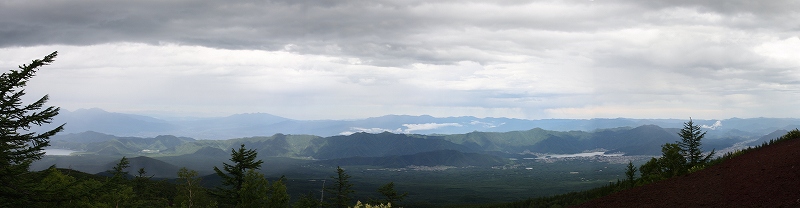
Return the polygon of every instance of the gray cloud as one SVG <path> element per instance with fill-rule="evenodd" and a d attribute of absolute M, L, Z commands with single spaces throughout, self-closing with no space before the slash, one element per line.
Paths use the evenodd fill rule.
<path fill-rule="evenodd" d="M 6 3 L 0 10 L 0 46 L 25 46 L 49 44 L 87 45 L 121 41 L 154 44 L 165 42 L 231 49 L 284 50 L 289 45 L 296 52 L 361 58 L 366 64 L 389 65 L 416 63 L 448 64 L 459 61 L 495 62 L 503 59 L 469 52 L 473 50 L 492 53 L 510 52 L 530 54 L 528 50 L 559 48 L 566 41 L 584 41 L 596 32 L 638 27 L 645 25 L 665 26 L 707 24 L 721 25 L 754 24 L 764 28 L 789 24 L 797 14 L 795 1 L 668 1 L 582 1 L 572 2 L 550 1 L 510 1 L 495 3 L 472 1 L 407 2 L 401 1 L 333 1 L 321 3 L 316 1 L 239 1 L 233 2 L 203 1 L 105 1 L 78 0 L 45 2 L 13 1 Z M 693 15 L 710 16 L 711 20 L 698 20 Z M 771 28 L 782 31 L 787 28 Z"/>
<path fill-rule="evenodd" d="M 797 53 L 800 12 L 798 1 L 644 1 L 622 0 L 566 1 L 307 1 L 104 1 L 100 0 L 32 1 L 11 0 L 0 3 L 0 55 L 32 54 L 54 45 L 65 49 L 66 65 L 46 82 L 62 84 L 57 91 L 75 95 L 68 100 L 91 99 L 97 94 L 130 105 L 119 109 L 148 111 L 143 106 L 187 106 L 202 102 L 223 113 L 223 108 L 256 111 L 267 108 L 245 107 L 247 102 L 267 107 L 269 111 L 295 111 L 299 108 L 309 111 L 293 115 L 325 114 L 334 117 L 358 111 L 358 116 L 424 111 L 420 114 L 460 115 L 473 113 L 527 118 L 569 116 L 584 114 L 611 115 L 631 109 L 631 115 L 660 117 L 688 112 L 681 105 L 695 104 L 710 116 L 723 115 L 715 110 L 727 105 L 731 109 L 760 109 L 752 115 L 766 114 L 770 108 L 755 105 L 758 100 L 795 96 L 800 85 L 800 62 L 788 55 Z M 33 58 L 21 56 L 2 64 L 19 65 L 15 61 Z M 72 77 L 76 82 L 58 81 L 57 77 Z M 93 100 L 94 104 L 103 105 L 110 101 Z M 122 97 L 115 89 L 125 90 Z"/>
<path fill-rule="evenodd" d="M 632 2 L 651 7 L 660 9 L 674 7 L 695 7 L 712 12 L 728 14 L 740 14 L 747 13 L 761 16 L 782 15 L 788 13 L 795 13 L 799 11 L 797 6 L 800 6 L 799 2 L 788 0 L 754 1 L 740 0 L 713 0 L 695 1 L 689 0 L 667 1 L 648 0 L 644 1 L 634 1 Z"/>

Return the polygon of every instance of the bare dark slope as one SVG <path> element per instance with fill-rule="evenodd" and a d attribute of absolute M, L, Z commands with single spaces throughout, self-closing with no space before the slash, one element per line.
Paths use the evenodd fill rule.
<path fill-rule="evenodd" d="M 791 139 L 762 148 L 728 160 L 720 164 L 695 173 L 662 181 L 613 194 L 608 196 L 590 201 L 577 207 L 800 207 L 800 139 Z"/>

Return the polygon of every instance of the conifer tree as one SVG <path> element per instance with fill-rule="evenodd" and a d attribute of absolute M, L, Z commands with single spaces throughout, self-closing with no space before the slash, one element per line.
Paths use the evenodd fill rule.
<path fill-rule="evenodd" d="M 124 170 L 130 167 L 130 163 L 128 159 L 124 156 L 123 156 L 117 164 L 113 167 L 112 168 L 111 172 L 113 175 L 112 179 L 117 180 L 127 179 L 128 172 Z"/>
<path fill-rule="evenodd" d="M 642 180 L 646 182 L 652 182 L 663 179 L 685 174 L 687 172 L 686 165 L 686 159 L 680 153 L 681 150 L 678 144 L 671 143 L 662 144 L 662 157 L 658 158 L 651 158 L 651 160 L 644 164 L 639 168 Z"/>
<path fill-rule="evenodd" d="M 662 175 L 661 169 L 658 158 L 651 158 L 649 161 L 641 165 L 639 169 L 640 175 L 641 180 L 645 181 L 645 183 L 653 182 L 658 180 L 661 179 Z"/>
<path fill-rule="evenodd" d="M 671 143 L 667 143 L 662 146 L 662 157 L 658 159 L 660 166 L 662 170 L 661 172 L 665 178 L 681 175 L 685 174 L 688 169 L 685 168 L 687 163 L 685 158 L 680 153 L 681 150 L 678 144 Z"/>
<path fill-rule="evenodd" d="M 329 189 L 324 190 L 334 195 L 332 198 L 332 206 L 339 208 L 346 208 L 351 204 L 352 198 L 351 194 L 355 192 L 352 188 L 353 184 L 349 182 L 350 176 L 341 167 L 337 166 L 337 177 L 331 177 L 334 181 L 334 187 Z"/>
<path fill-rule="evenodd" d="M 293 207 L 307 207 L 311 208 L 316 207 L 322 207 L 322 204 L 317 196 L 315 198 L 313 192 L 309 192 L 308 194 L 301 194 L 296 202 L 292 203 Z"/>
<path fill-rule="evenodd" d="M 396 191 L 394 187 L 394 182 L 390 182 L 378 188 L 378 192 L 382 194 L 384 197 L 384 199 L 379 200 L 378 199 L 377 204 L 391 204 L 389 205 L 397 206 L 397 202 L 401 201 L 409 194 L 407 193 L 403 193 L 401 194 Z"/>
<path fill-rule="evenodd" d="M 288 208 L 290 204 L 289 205 L 290 197 L 287 192 L 287 188 L 285 184 L 286 179 L 283 175 L 280 179 L 272 183 L 270 191 L 269 203 L 270 207 L 277 208 Z"/>
<path fill-rule="evenodd" d="M 150 180 L 154 175 L 148 176 L 145 168 L 138 168 L 137 175 L 133 177 L 132 183 L 132 187 L 135 193 L 138 203 L 148 203 L 156 198 L 154 195 L 154 183 Z"/>
<path fill-rule="evenodd" d="M 686 168 L 687 170 L 697 165 L 702 165 L 708 162 L 714 154 L 713 149 L 710 154 L 704 157 L 702 150 L 700 146 L 702 145 L 701 141 L 704 137 L 706 133 L 702 131 L 700 126 L 694 124 L 691 118 L 688 122 L 684 123 L 684 128 L 679 132 L 679 136 L 683 139 L 677 142 L 680 148 L 680 153 L 687 159 Z"/>
<path fill-rule="evenodd" d="M 130 163 L 128 159 L 124 155 L 119 161 L 109 172 L 114 175 L 109 179 L 108 179 L 104 185 L 106 194 L 100 199 L 116 207 L 125 206 L 129 206 L 133 202 L 136 195 L 134 188 L 130 185 L 128 180 L 129 172 L 125 170 L 130 167 Z"/>
<path fill-rule="evenodd" d="M 43 148 L 49 146 L 49 137 L 63 130 L 63 124 L 51 130 L 40 133 L 31 131 L 32 127 L 50 123 L 59 112 L 59 108 L 51 106 L 44 108 L 49 96 L 45 95 L 33 103 L 23 104 L 22 99 L 25 94 L 24 88 L 29 80 L 34 76 L 39 67 L 51 64 L 57 55 L 56 51 L 40 59 L 33 60 L 30 64 L 23 64 L 16 69 L 0 74 L 0 207 L 19 207 L 24 206 L 25 201 L 33 200 L 36 194 L 32 193 L 32 186 L 36 183 L 23 175 L 28 173 L 30 165 L 33 161 L 41 159 L 44 154 Z"/>
<path fill-rule="evenodd" d="M 257 160 L 257 152 L 254 150 L 246 149 L 244 144 L 241 144 L 241 147 L 237 150 L 232 149 L 231 157 L 230 161 L 234 163 L 232 164 L 223 163 L 223 168 L 224 172 L 217 167 L 213 168 L 217 175 L 222 178 L 222 184 L 229 188 L 218 188 L 215 194 L 226 203 L 231 204 L 235 204 L 240 200 L 239 193 L 243 186 L 246 174 L 248 170 L 259 169 L 263 161 Z"/>
<path fill-rule="evenodd" d="M 633 165 L 631 161 L 629 161 L 629 163 L 627 166 L 626 171 L 625 173 L 630 187 L 633 187 L 634 184 L 635 174 L 637 170 L 637 168 Z"/>
<path fill-rule="evenodd" d="M 239 198 L 236 203 L 236 208 L 255 208 L 268 207 L 269 201 L 269 196 L 270 188 L 269 183 L 263 174 L 259 173 L 253 169 L 249 169 L 245 174 L 244 181 L 241 188 L 238 193 Z"/>

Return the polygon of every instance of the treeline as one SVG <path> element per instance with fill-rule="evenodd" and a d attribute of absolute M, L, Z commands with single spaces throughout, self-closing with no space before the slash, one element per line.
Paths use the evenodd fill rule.
<path fill-rule="evenodd" d="M 538 207 L 549 207 L 553 208 L 574 206 L 582 204 L 591 200 L 612 194 L 621 191 L 667 179 L 673 177 L 692 173 L 723 162 L 727 160 L 744 154 L 748 152 L 784 141 L 794 139 L 800 139 L 800 130 L 795 129 L 778 138 L 766 141 L 760 145 L 726 153 L 713 159 L 714 151 L 704 156 L 699 148 L 700 142 L 705 133 L 700 131 L 700 127 L 690 121 L 686 123 L 680 134 L 682 140 L 675 143 L 669 143 L 662 145 L 662 157 L 654 158 L 637 168 L 630 161 L 625 171 L 626 178 L 601 187 L 579 192 L 573 192 L 552 196 L 535 198 L 509 203 L 478 205 L 460 205 L 456 207 L 472 207 L 476 208 L 501 207 L 519 208 Z M 636 177 L 637 170 L 640 177 Z"/>
<path fill-rule="evenodd" d="M 247 149 L 243 145 L 237 150 L 232 150 L 231 164 L 223 163 L 222 169 L 215 167 L 215 172 L 222 180 L 223 185 L 212 189 L 205 188 L 197 171 L 181 168 L 177 173 L 178 178 L 174 180 L 155 180 L 149 176 L 144 168 L 140 168 L 134 176 L 128 172 L 129 162 L 125 156 L 109 171 L 96 175 L 52 167 L 44 171 L 27 173 L 21 176 L 30 179 L 29 197 L 14 199 L 4 198 L 4 205 L 11 205 L 19 207 L 134 207 L 138 208 L 161 207 L 185 207 L 189 208 L 224 207 L 340 207 L 364 207 L 373 205 L 387 207 L 391 204 L 396 204 L 404 199 L 407 193 L 398 193 L 394 188 L 393 182 L 383 185 L 377 190 L 384 198 L 368 200 L 366 205 L 350 197 L 354 194 L 353 185 L 349 180 L 350 176 L 341 167 L 337 167 L 336 175 L 331 177 L 333 184 L 323 190 L 329 197 L 322 200 L 313 193 L 302 195 L 290 205 L 285 176 L 271 183 L 259 171 L 262 160 L 256 160 L 257 154 L 255 150 Z"/>
<path fill-rule="evenodd" d="M 183 193 L 175 197 L 175 203 L 185 207 L 189 205 L 199 205 L 187 207 L 325 207 L 349 207 L 357 202 L 352 198 L 354 192 L 353 185 L 349 180 L 350 176 L 341 167 L 337 167 L 335 176 L 331 176 L 333 185 L 325 188 L 319 201 L 312 192 L 301 196 L 291 205 L 285 182 L 285 176 L 271 183 L 258 171 L 263 161 L 257 159 L 257 151 L 250 149 L 246 149 L 244 144 L 237 150 L 232 150 L 230 164 L 224 162 L 222 168 L 214 167 L 214 171 L 222 180 L 222 186 L 204 192 L 199 184 L 200 180 L 195 171 L 180 170 L 185 174 L 180 174 L 179 186 L 183 187 Z M 407 194 L 400 194 L 393 188 L 395 183 L 391 182 L 377 189 L 385 198 L 368 201 L 375 204 L 392 204 L 401 201 Z M 329 197 L 324 199 L 325 192 Z M 194 197 L 191 193 L 197 193 Z M 206 200 L 210 196 L 211 200 Z"/>
<path fill-rule="evenodd" d="M 181 168 L 177 173 L 178 178 L 174 180 L 161 179 L 157 181 L 148 175 L 145 169 L 141 168 L 133 175 L 126 171 L 130 166 L 127 158 L 123 157 L 112 169 L 97 175 L 53 167 L 39 172 L 29 172 L 19 176 L 25 181 L 17 181 L 17 185 L 24 185 L 24 197 L 13 197 L 2 196 L 1 207 L 120 207 L 147 208 L 175 207 L 190 208 L 231 207 L 241 208 L 258 207 L 351 207 L 366 207 L 372 204 L 383 207 L 388 207 L 403 200 L 407 193 L 397 193 L 392 182 L 382 186 L 377 190 L 384 198 L 368 200 L 366 205 L 350 197 L 354 194 L 353 185 L 349 180 L 350 176 L 341 168 L 337 166 L 336 175 L 331 177 L 333 184 L 323 190 L 328 197 L 323 200 L 313 193 L 300 196 L 294 203 L 290 203 L 291 198 L 287 192 L 285 176 L 271 183 L 258 171 L 262 162 L 256 159 L 256 152 L 242 145 L 240 149 L 231 151 L 231 164 L 223 163 L 222 169 L 215 167 L 214 169 L 218 176 L 222 178 L 223 185 L 212 189 L 205 188 L 197 171 Z"/>

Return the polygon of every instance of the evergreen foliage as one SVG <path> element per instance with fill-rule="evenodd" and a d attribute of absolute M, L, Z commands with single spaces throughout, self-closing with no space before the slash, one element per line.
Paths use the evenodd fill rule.
<path fill-rule="evenodd" d="M 355 205 L 351 208 L 391 208 L 391 204 L 379 204 L 375 205 L 369 204 L 363 204 L 359 201 L 357 201 L 356 205 Z"/>
<path fill-rule="evenodd" d="M 626 183 L 627 182 L 631 188 L 632 187 L 635 185 L 635 176 L 637 169 L 632 163 L 632 161 L 629 161 L 629 163 L 626 167 L 626 171 L 625 172 L 627 179 Z"/>
<path fill-rule="evenodd" d="M 129 168 L 129 161 L 126 157 L 122 157 L 116 165 L 109 171 L 114 175 L 108 179 L 104 185 L 104 188 L 107 194 L 101 196 L 101 201 L 102 201 L 115 207 L 127 207 L 131 206 L 135 196 L 135 193 L 133 189 L 128 183 L 127 179 L 128 173 L 125 169 Z"/>
<path fill-rule="evenodd" d="M 201 178 L 198 177 L 198 172 L 194 170 L 190 170 L 184 167 L 179 170 L 178 175 L 179 179 L 178 180 L 177 193 L 173 203 L 182 208 L 207 208 L 216 207 L 216 202 L 210 199 L 205 188 L 201 187 Z"/>
<path fill-rule="evenodd" d="M 56 51 L 40 59 L 33 60 L 30 64 L 23 64 L 16 69 L 0 74 L 0 207 L 23 207 L 31 201 L 39 201 L 38 195 L 33 188 L 36 182 L 31 180 L 33 178 L 24 176 L 28 174 L 30 165 L 33 161 L 41 159 L 44 153 L 43 148 L 49 146 L 49 137 L 63 130 L 63 124 L 51 130 L 40 133 L 30 131 L 33 126 L 40 126 L 51 122 L 53 118 L 59 113 L 59 108 L 51 106 L 44 108 L 49 98 L 47 94 L 31 104 L 23 104 L 22 99 L 25 94 L 24 88 L 29 80 L 34 76 L 39 67 L 51 64 L 57 55 Z"/>
<path fill-rule="evenodd" d="M 687 168 L 685 157 L 680 153 L 682 149 L 680 148 L 678 144 L 670 143 L 662 145 L 662 150 L 663 156 L 659 160 L 662 171 L 661 171 L 665 178 L 681 175 L 685 174 L 687 171 L 686 166 Z"/>
<path fill-rule="evenodd" d="M 222 201 L 222 202 L 230 205 L 234 205 L 241 201 L 239 195 L 245 181 L 245 177 L 248 170 L 256 169 L 260 169 L 260 167 L 263 162 L 262 160 L 257 160 L 257 152 L 254 150 L 246 149 L 243 143 L 238 150 L 231 149 L 231 157 L 230 161 L 234 164 L 223 163 L 223 168 L 224 172 L 217 167 L 213 168 L 216 174 L 222 178 L 222 183 L 226 188 L 219 187 L 214 195 L 218 196 Z"/>
<path fill-rule="evenodd" d="M 327 192 L 333 194 L 332 200 L 329 204 L 332 206 L 339 208 L 345 208 L 349 206 L 352 202 L 352 198 L 351 194 L 355 192 L 352 188 L 353 184 L 349 180 L 350 176 L 341 167 L 337 166 L 337 174 L 335 177 L 331 177 L 334 181 L 334 187 L 329 189 L 327 188 L 324 190 Z"/>
<path fill-rule="evenodd" d="M 665 179 L 671 177 L 686 174 L 687 172 L 685 158 L 680 153 L 681 150 L 678 144 L 670 143 L 662 145 L 662 157 L 658 158 L 651 158 L 651 160 L 641 166 L 639 169 L 641 173 L 642 180 L 647 181 L 647 183 Z"/>
<path fill-rule="evenodd" d="M 102 183 L 92 179 L 79 179 L 63 173 L 54 167 L 52 167 L 39 173 L 45 177 L 40 182 L 37 187 L 43 194 L 38 197 L 47 201 L 41 202 L 26 205 L 32 207 L 90 207 L 103 205 L 102 201 L 97 200 L 99 196 L 103 196 Z"/>
<path fill-rule="evenodd" d="M 379 204 L 396 204 L 404 199 L 408 194 L 409 193 L 404 193 L 400 194 L 395 190 L 394 186 L 394 182 L 390 182 L 378 188 L 378 192 L 385 197 L 383 199 L 377 200 L 378 205 Z"/>
<path fill-rule="evenodd" d="M 702 143 L 701 141 L 707 133 L 702 131 L 700 125 L 695 125 L 691 119 L 684 123 L 684 128 L 682 128 L 678 134 L 682 139 L 676 143 L 667 143 L 662 146 L 662 157 L 658 158 L 653 158 L 648 162 L 642 165 L 639 170 L 640 170 L 644 183 L 648 183 L 696 171 L 704 168 L 706 164 L 710 161 L 715 152 L 713 151 L 704 157 L 701 147 Z"/>
<path fill-rule="evenodd" d="M 246 173 L 240 190 L 238 190 L 238 195 L 239 197 L 235 207 L 240 208 L 253 208 L 268 207 L 269 201 L 269 193 L 270 189 L 269 182 L 264 178 L 263 174 L 259 173 L 253 169 L 249 169 Z"/>
<path fill-rule="evenodd" d="M 276 208 L 280 207 L 284 208 L 289 207 L 289 202 L 290 198 L 287 192 L 286 186 L 284 184 L 284 177 L 271 184 L 270 184 L 263 174 L 256 171 L 256 169 L 248 169 L 245 175 L 242 187 L 238 192 L 239 197 L 235 207 L 240 208 L 256 208 L 267 207 Z"/>
<path fill-rule="evenodd" d="M 119 179 L 126 178 L 128 174 L 128 172 L 124 170 L 130 167 L 130 163 L 128 159 L 124 156 L 123 156 L 117 164 L 112 168 L 111 173 L 113 174 L 113 178 L 115 179 Z"/>
<path fill-rule="evenodd" d="M 296 202 L 292 204 L 292 206 L 297 208 L 304 207 L 312 208 L 313 207 L 322 207 L 322 204 L 318 198 L 314 197 L 314 193 L 309 193 L 307 194 L 301 194 L 297 201 L 294 201 Z"/>
<path fill-rule="evenodd" d="M 680 153 L 687 159 L 686 168 L 687 170 L 697 165 L 702 165 L 708 162 L 713 155 L 714 155 L 714 151 L 704 157 L 701 147 L 702 143 L 701 141 L 707 133 L 702 131 L 700 125 L 695 125 L 691 119 L 688 122 L 684 123 L 684 128 L 680 129 L 679 136 L 683 139 L 677 142 L 680 148 Z"/>
<path fill-rule="evenodd" d="M 133 189 L 138 199 L 148 199 L 153 197 L 153 193 L 151 185 L 151 180 L 152 176 L 147 176 L 147 172 L 144 168 L 140 168 L 137 172 L 137 174 L 133 179 Z"/>
<path fill-rule="evenodd" d="M 640 166 L 639 170 L 640 172 L 641 177 L 640 179 L 646 183 L 648 183 L 656 181 L 663 179 L 661 167 L 657 158 L 651 158 L 649 161 Z"/>
<path fill-rule="evenodd" d="M 290 207 L 289 200 L 290 202 L 290 197 L 287 191 L 287 186 L 286 188 L 285 181 L 286 181 L 285 177 L 281 177 L 280 179 L 271 184 L 270 195 L 268 202 L 269 206 L 275 208 L 286 208 Z"/>

